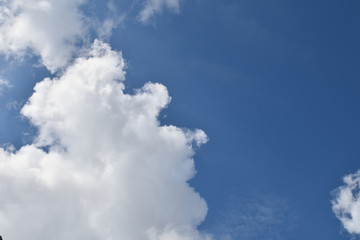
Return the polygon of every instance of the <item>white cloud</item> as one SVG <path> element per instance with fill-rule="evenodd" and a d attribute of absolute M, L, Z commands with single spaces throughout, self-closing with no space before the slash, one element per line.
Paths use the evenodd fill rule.
<path fill-rule="evenodd" d="M 341 222 L 344 228 L 351 234 L 360 234 L 360 170 L 356 173 L 345 176 L 343 180 L 345 184 L 334 191 L 334 198 L 332 201 L 332 209 L 336 216 Z"/>
<path fill-rule="evenodd" d="M 162 84 L 149 83 L 132 95 L 124 93 L 125 63 L 120 53 L 111 50 L 109 46 L 96 40 L 87 56 L 79 58 L 58 78 L 46 78 L 35 86 L 34 93 L 21 111 L 39 130 L 39 134 L 33 144 L 24 146 L 16 151 L 0 148 L 0 225 L 1 233 L 5 239 L 54 240 L 112 240 L 116 239 L 137 240 L 202 240 L 211 238 L 200 233 L 196 228 L 204 220 L 207 210 L 206 202 L 187 183 L 195 174 L 192 145 L 206 142 L 208 137 L 200 130 L 190 131 L 171 126 L 160 126 L 158 119 L 159 112 L 166 107 L 170 100 L 167 90 Z"/>
<path fill-rule="evenodd" d="M 138 16 L 139 21 L 143 23 L 147 23 L 153 16 L 157 14 L 162 13 L 163 9 L 167 9 L 172 11 L 176 13 L 179 12 L 180 8 L 180 0 L 146 0 L 144 8 L 143 8 Z"/>
<path fill-rule="evenodd" d="M 107 5 L 108 12 L 107 17 L 101 20 L 96 18 L 92 19 L 88 18 L 79 8 L 89 2 L 86 0 L 0 0 L 0 53 L 9 56 L 14 56 L 21 58 L 29 54 L 34 54 L 40 57 L 41 63 L 53 73 L 65 67 L 74 57 L 78 56 L 81 47 L 89 40 L 92 29 L 97 35 L 99 39 L 108 39 L 111 35 L 112 30 L 125 20 L 125 14 L 120 14 L 114 2 L 110 0 Z M 155 15 L 161 13 L 165 8 L 174 12 L 179 12 L 180 0 L 145 0 L 144 6 L 138 16 L 139 21 L 146 23 Z"/>
<path fill-rule="evenodd" d="M 85 24 L 85 18 L 78 8 L 86 0 L 0 0 L 0 52 L 6 55 L 14 55 L 18 57 L 22 57 L 30 51 L 41 57 L 41 61 L 47 68 L 53 72 L 65 66 L 78 50 L 76 44 L 84 40 L 86 37 L 88 30 Z"/>

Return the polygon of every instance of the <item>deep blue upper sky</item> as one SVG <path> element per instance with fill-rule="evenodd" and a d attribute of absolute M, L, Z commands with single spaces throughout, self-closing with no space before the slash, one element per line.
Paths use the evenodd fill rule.
<path fill-rule="evenodd" d="M 201 229 L 219 234 L 228 231 L 240 239 L 324 239 L 328 240 L 351 239 L 341 228 L 340 223 L 331 211 L 331 191 L 340 185 L 342 176 L 356 171 L 360 166 L 360 108 L 360 44 L 360 2 L 356 0 L 339 1 L 325 0 L 282 1 L 248 0 L 183 0 L 179 15 L 164 13 L 149 25 L 141 25 L 133 16 L 115 30 L 110 40 L 113 49 L 122 51 L 129 64 L 126 83 L 129 91 L 149 81 L 163 83 L 168 88 L 173 100 L 161 117 L 162 123 L 191 128 L 202 128 L 211 140 L 199 149 L 196 159 L 198 173 L 191 183 L 209 203 L 209 214 Z M 35 70 L 25 63 L 1 64 L 3 73 L 15 86 L 2 92 L 0 110 L 0 139 L 2 143 L 11 142 L 19 146 L 24 139 L 23 132 L 33 132 L 19 116 L 16 110 L 7 110 L 6 103 L 15 100 L 25 103 L 35 82 L 50 74 L 40 68 Z M 269 221 L 258 216 L 260 206 L 274 211 L 264 215 L 276 219 Z M 242 226 L 237 232 L 233 229 L 225 230 L 220 222 L 228 226 Z"/>

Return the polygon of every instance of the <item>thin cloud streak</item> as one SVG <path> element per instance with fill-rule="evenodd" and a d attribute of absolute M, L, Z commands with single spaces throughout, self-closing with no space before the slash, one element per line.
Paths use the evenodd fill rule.
<path fill-rule="evenodd" d="M 11 88 L 12 86 L 9 81 L 0 77 L 0 97 L 2 94 L 2 92 L 4 88 Z"/>
<path fill-rule="evenodd" d="M 144 4 L 145 4 L 144 8 L 141 11 L 138 16 L 138 20 L 143 23 L 148 23 L 155 15 L 160 14 L 162 13 L 164 9 L 170 10 L 171 11 L 175 13 L 178 13 L 180 9 L 180 0 L 146 0 Z"/>

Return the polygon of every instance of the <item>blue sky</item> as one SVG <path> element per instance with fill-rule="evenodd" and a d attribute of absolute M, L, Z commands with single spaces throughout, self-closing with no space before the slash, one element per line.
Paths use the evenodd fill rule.
<path fill-rule="evenodd" d="M 218 239 L 250 240 L 255 239 L 350 239 L 357 235 L 350 236 L 332 211 L 333 190 L 342 185 L 343 176 L 356 172 L 359 168 L 360 114 L 358 106 L 360 100 L 359 89 L 360 33 L 358 29 L 360 2 L 354 0 L 344 1 L 303 1 L 299 2 L 252 0 L 233 1 L 229 0 L 183 0 L 177 13 L 165 7 L 145 23 L 139 22 L 137 16 L 143 6 L 140 1 L 112 1 L 116 13 L 112 13 L 103 2 L 92 1 L 83 7 L 85 16 L 97 17 L 101 20 L 109 15 L 124 16 L 104 41 L 109 43 L 114 50 L 121 51 L 128 65 L 126 71 L 125 92 L 131 93 L 148 82 L 157 82 L 166 86 L 172 101 L 159 115 L 160 124 L 192 129 L 201 128 L 210 140 L 200 148 L 196 147 L 195 163 L 197 175 L 189 182 L 208 204 L 207 216 L 198 229 L 212 234 Z M 1 74 L 12 86 L 2 88 L 0 110 L 0 142 L 6 144 L 14 144 L 17 149 L 30 141 L 38 132 L 19 112 L 33 92 L 34 84 L 45 77 L 62 76 L 59 72 L 52 74 L 43 66 L 33 67 L 40 60 L 35 56 L 27 56 L 21 61 L 12 57 L 8 59 L 3 55 L 1 62 Z"/>

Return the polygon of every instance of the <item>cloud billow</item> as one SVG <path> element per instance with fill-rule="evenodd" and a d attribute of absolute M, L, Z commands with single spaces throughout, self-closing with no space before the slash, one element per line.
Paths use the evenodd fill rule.
<path fill-rule="evenodd" d="M 124 239 L 129 240 L 188 240 L 211 239 L 197 230 L 197 226 L 204 220 L 207 210 L 206 202 L 187 183 L 195 174 L 193 144 L 201 144 L 207 141 L 205 133 L 200 130 L 191 131 L 173 126 L 161 126 L 158 120 L 159 113 L 171 101 L 165 86 L 157 83 L 148 83 L 132 95 L 124 93 L 125 63 L 120 53 L 111 50 L 110 46 L 100 41 L 96 40 L 86 55 L 78 58 L 57 78 L 47 78 L 36 84 L 33 94 L 20 112 L 39 129 L 39 134 L 33 143 L 22 147 L 15 152 L 0 147 L 0 228 L 5 239 L 54 240 Z"/>
<path fill-rule="evenodd" d="M 54 0 L 1 0 L 0 5 L 0 52 L 8 56 L 23 57 L 30 53 L 40 56 L 41 63 L 53 72 L 67 65 L 72 57 L 76 55 L 79 49 L 76 45 L 80 42 L 83 42 L 87 36 L 88 30 L 84 15 L 79 11 L 79 7 L 87 1 L 83 0 L 64 0 L 60 1 Z"/>
<path fill-rule="evenodd" d="M 333 193 L 334 196 L 332 200 L 332 209 L 336 216 L 341 222 L 344 228 L 351 234 L 360 234 L 360 170 L 353 174 L 346 175 L 343 179 L 344 185 L 336 189 Z"/>
<path fill-rule="evenodd" d="M 133 94 L 124 94 L 124 86 L 126 64 L 121 54 L 102 41 L 96 39 L 91 46 L 89 39 L 91 28 L 100 28 L 105 25 L 95 19 L 91 20 L 79 9 L 87 0 L 4 0 L 0 1 L 0 54 L 22 58 L 29 54 L 39 56 L 40 61 L 51 73 L 57 73 L 57 77 L 46 78 L 35 85 L 33 94 L 20 111 L 39 131 L 33 142 L 16 150 L 12 147 L 0 147 L 0 230 L 5 239 L 54 240 L 204 240 L 212 238 L 198 231 L 197 227 L 205 218 L 207 211 L 206 203 L 188 182 L 195 174 L 193 146 L 207 143 L 207 137 L 202 130 L 188 130 L 169 125 L 160 125 L 158 118 L 160 111 L 168 105 L 171 99 L 165 86 L 157 83 L 148 83 Z M 146 1 L 139 20 L 146 22 L 165 7 L 174 10 L 178 9 L 179 0 L 150 1 Z M 95 30 L 101 36 L 109 36 L 114 24 L 111 19 L 105 18 L 104 23 L 108 23 L 105 31 Z M 10 86 L 8 82 L 3 80 L 0 86 Z"/>

